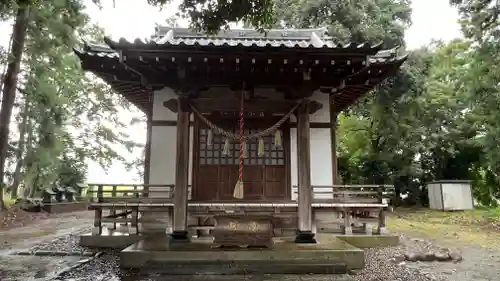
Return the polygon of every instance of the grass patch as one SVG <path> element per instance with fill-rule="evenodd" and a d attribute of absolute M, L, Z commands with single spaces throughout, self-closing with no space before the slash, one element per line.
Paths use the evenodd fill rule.
<path fill-rule="evenodd" d="M 419 236 L 436 240 L 442 243 L 448 244 L 452 246 L 458 243 L 463 244 L 477 245 L 487 248 L 500 248 L 500 209 L 479 209 L 471 211 L 455 212 L 448 212 L 425 209 L 399 209 L 389 216 L 388 221 L 388 228 L 395 232 L 408 234 L 414 236 Z"/>
<path fill-rule="evenodd" d="M 399 209 L 394 212 L 399 217 L 414 221 L 428 222 L 431 223 L 455 224 L 466 226 L 471 226 L 471 225 L 488 227 L 500 224 L 500 208 L 487 209 L 485 208 L 479 208 L 475 210 L 467 211 L 459 211 L 449 212 L 420 208 L 422 209 Z"/>
<path fill-rule="evenodd" d="M 6 208 L 9 208 L 15 204 L 16 199 L 6 198 L 4 198 L 4 203 Z"/>

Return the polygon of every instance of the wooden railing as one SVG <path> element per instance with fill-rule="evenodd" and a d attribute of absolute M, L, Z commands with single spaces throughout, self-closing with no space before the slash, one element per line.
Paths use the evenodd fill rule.
<path fill-rule="evenodd" d="M 87 197 L 89 197 L 91 202 L 95 203 L 114 202 L 126 201 L 127 202 L 142 202 L 146 203 L 151 202 L 172 202 L 174 191 L 174 185 L 170 184 L 165 185 L 153 184 L 116 184 L 112 185 L 106 184 L 87 184 L 88 187 L 86 191 Z"/>
<path fill-rule="evenodd" d="M 148 222 L 148 218 L 139 217 L 139 212 L 146 212 L 173 207 L 174 185 L 170 184 L 163 185 L 155 184 L 87 184 L 86 194 L 90 199 L 89 208 L 95 211 L 93 234 L 100 234 L 102 230 L 102 223 L 113 223 L 112 229 L 116 229 L 117 223 L 129 224 L 129 233 L 139 233 L 138 224 Z M 379 211 L 379 227 L 385 227 L 385 218 L 383 210 L 386 206 L 384 200 L 392 195 L 394 188 L 388 185 L 335 185 L 333 186 L 313 186 L 314 195 L 313 204 L 318 208 L 324 208 L 341 207 L 342 212 L 355 216 L 359 210 L 373 209 Z M 240 204 L 250 207 L 268 207 L 258 202 L 249 202 Z M 345 229 L 350 229 L 350 215 L 344 215 L 344 225 Z M 297 206 L 298 202 L 282 202 L 279 204 Z M 297 187 L 293 186 L 292 200 L 297 194 Z M 189 202 L 194 207 L 204 203 Z M 103 210 L 109 210 L 109 215 L 103 215 Z M 282 208 L 279 206 L 271 206 L 275 208 Z M 216 206 L 217 202 L 208 202 L 212 203 Z M 221 206 L 229 203 L 220 203 Z M 152 209 L 147 208 L 143 207 L 152 207 Z"/>
<path fill-rule="evenodd" d="M 395 188 L 391 185 L 334 185 L 332 186 L 312 186 L 313 190 L 313 202 L 343 203 L 384 203 L 391 198 Z M 298 193 L 298 186 L 293 186 L 293 195 L 292 199 L 296 200 Z"/>
<path fill-rule="evenodd" d="M 174 184 L 116 184 L 112 185 L 106 184 L 89 184 L 86 193 L 92 203 L 124 202 L 135 203 L 165 203 L 172 202 L 174 195 Z M 313 190 L 313 202 L 344 203 L 382 203 L 393 196 L 394 188 L 392 185 L 338 185 L 328 186 L 312 186 Z M 298 193 L 298 187 L 293 185 L 292 192 L 292 200 L 296 202 Z M 191 191 L 187 199 L 191 199 Z"/>

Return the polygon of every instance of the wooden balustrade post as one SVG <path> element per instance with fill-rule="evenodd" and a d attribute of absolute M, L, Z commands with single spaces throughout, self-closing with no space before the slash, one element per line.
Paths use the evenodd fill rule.
<path fill-rule="evenodd" d="M 103 201 L 103 185 L 98 185 L 97 194 L 97 201 L 98 203 L 102 203 Z"/>
<path fill-rule="evenodd" d="M 114 185 L 113 184 L 112 189 L 111 197 L 113 197 L 113 198 L 117 196 L 117 187 L 118 186 Z M 117 215 L 116 214 L 116 210 L 113 206 L 112 210 L 111 208 L 109 214 L 113 216 Z M 113 222 L 113 226 L 112 229 L 115 230 L 116 228 L 116 222 Z"/>
<path fill-rule="evenodd" d="M 378 232 L 380 235 L 384 234 L 388 234 L 389 232 L 387 228 L 386 227 L 385 209 L 386 208 L 381 208 L 379 211 L 378 222 Z"/>
<path fill-rule="evenodd" d="M 309 107 L 307 102 L 299 107 L 297 115 L 297 144 L 298 182 L 298 230 L 295 243 L 316 243 L 313 232 L 312 213 L 312 208 L 313 192 L 311 184 L 310 145 L 310 135 L 309 112 Z"/>
<path fill-rule="evenodd" d="M 102 210 L 101 208 L 97 208 L 94 212 L 94 226 L 92 230 L 92 234 L 94 235 L 98 235 L 102 234 Z M 103 202 L 103 187 L 102 185 L 98 185 L 97 194 L 97 200 L 98 204 Z"/>
<path fill-rule="evenodd" d="M 187 212 L 188 190 L 189 160 L 189 126 L 190 112 L 187 111 L 187 105 L 179 98 L 178 102 L 177 137 L 177 153 L 176 160 L 175 183 L 173 199 L 174 203 L 173 218 L 173 229 L 171 242 L 189 242 L 187 223 L 188 223 Z"/>
<path fill-rule="evenodd" d="M 379 186 L 377 189 L 377 194 L 379 201 L 379 203 L 382 203 L 380 204 L 384 203 L 384 196 L 383 194 L 384 190 L 383 186 Z"/>
<path fill-rule="evenodd" d="M 344 217 L 344 232 L 343 234 L 347 235 L 351 235 L 352 233 L 352 229 L 350 217 L 351 210 L 349 209 L 344 209 L 343 213 Z"/>

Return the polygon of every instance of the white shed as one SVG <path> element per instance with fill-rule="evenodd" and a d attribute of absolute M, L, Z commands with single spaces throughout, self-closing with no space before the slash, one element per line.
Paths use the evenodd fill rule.
<path fill-rule="evenodd" d="M 431 182 L 427 184 L 430 209 L 449 211 L 472 210 L 474 206 L 471 185 L 471 181 L 463 180 L 444 180 L 440 181 Z"/>

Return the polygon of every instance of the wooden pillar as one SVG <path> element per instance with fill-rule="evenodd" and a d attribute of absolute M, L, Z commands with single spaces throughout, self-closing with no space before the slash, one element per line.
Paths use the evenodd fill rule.
<path fill-rule="evenodd" d="M 333 95 L 330 95 L 329 102 L 330 124 L 331 147 L 331 152 L 332 174 L 332 185 L 336 185 L 340 184 L 338 177 L 338 169 L 337 146 L 337 142 L 336 135 L 337 131 L 338 113 L 334 111 L 334 100 Z"/>
<path fill-rule="evenodd" d="M 311 185 L 310 148 L 310 135 L 309 112 L 309 105 L 306 103 L 299 107 L 297 115 L 297 144 L 298 182 L 298 232 L 295 241 L 297 243 L 316 243 L 312 229 L 312 209 L 313 191 Z"/>
<path fill-rule="evenodd" d="M 144 164 L 144 168 L 143 181 L 146 186 L 150 183 L 150 164 L 151 154 L 152 132 L 152 105 L 147 115 L 147 135 L 145 147 Z M 148 186 L 144 187 L 144 196 L 147 196 Z"/>
<path fill-rule="evenodd" d="M 149 188 L 151 172 L 151 156 L 152 134 L 153 106 L 154 102 L 153 96 L 155 92 L 150 88 L 149 97 L 149 103 L 148 110 L 146 115 L 147 121 L 147 134 L 146 139 L 144 160 L 143 183 L 144 183 L 143 190 L 143 197 L 149 197 Z M 140 218 L 142 221 L 139 225 L 139 232 L 147 232 L 148 225 L 144 222 L 147 220 L 152 220 L 153 216 L 153 212 L 140 212 Z"/>
<path fill-rule="evenodd" d="M 172 237 L 171 241 L 175 242 L 180 241 L 185 242 L 189 241 L 187 225 L 187 211 L 188 189 L 189 159 L 189 125 L 190 113 L 179 98 L 178 102 L 177 135 L 177 149 L 176 162 L 175 183 L 173 200 L 174 202 L 174 212 Z"/>

